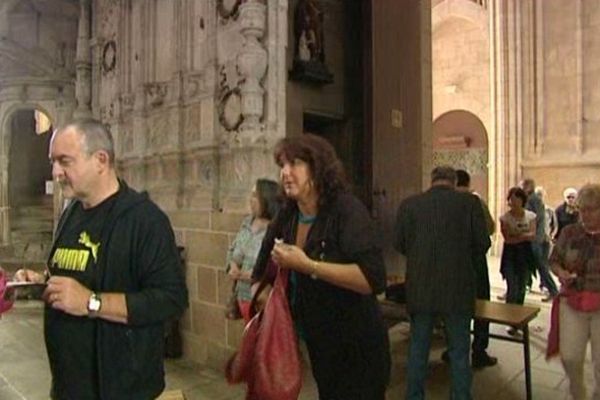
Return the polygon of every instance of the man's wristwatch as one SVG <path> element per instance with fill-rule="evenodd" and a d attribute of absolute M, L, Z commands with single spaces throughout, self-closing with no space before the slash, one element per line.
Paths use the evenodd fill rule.
<path fill-rule="evenodd" d="M 89 317 L 95 317 L 98 313 L 100 310 L 102 306 L 102 302 L 101 297 L 99 293 L 92 292 L 88 301 L 87 308 Z"/>

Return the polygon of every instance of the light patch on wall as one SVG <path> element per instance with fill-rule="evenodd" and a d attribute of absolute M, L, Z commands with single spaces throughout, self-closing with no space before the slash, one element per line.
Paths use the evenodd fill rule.
<path fill-rule="evenodd" d="M 35 130 L 36 134 L 40 135 L 45 133 L 49 131 L 51 127 L 51 122 L 47 115 L 40 111 L 36 110 L 34 112 L 35 126 Z"/>

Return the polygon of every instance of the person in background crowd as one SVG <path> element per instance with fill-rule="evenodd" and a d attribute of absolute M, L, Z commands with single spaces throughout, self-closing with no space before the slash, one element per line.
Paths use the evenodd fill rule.
<path fill-rule="evenodd" d="M 475 273 L 478 264 L 485 255 L 490 245 L 490 241 L 480 200 L 475 196 L 455 191 L 456 173 L 450 166 L 435 167 L 431 174 L 431 188 L 424 193 L 410 197 L 403 201 L 398 209 L 394 247 L 407 258 L 406 273 L 407 307 L 410 316 L 411 326 L 408 362 L 406 399 L 424 399 L 430 347 L 433 328 L 438 317 L 443 320 L 447 338 L 451 375 L 451 399 L 471 399 L 472 372 L 469 364 L 470 324 L 474 314 L 477 284 Z"/>
<path fill-rule="evenodd" d="M 527 283 L 531 280 L 531 275 L 535 270 L 535 260 L 530 243 L 536 238 L 536 217 L 534 213 L 524 208 L 527 198 L 526 193 L 520 187 L 513 187 L 508 191 L 507 199 L 510 210 L 500 217 L 501 229 L 504 240 L 500 271 L 507 284 L 506 303 L 523 304 L 526 290 Z M 516 329 L 510 328 L 508 333 L 516 335 Z"/>
<path fill-rule="evenodd" d="M 320 399 L 369 400 L 384 400 L 390 372 L 390 360 L 388 336 L 375 295 L 382 292 L 386 284 L 386 272 L 379 240 L 380 236 L 365 206 L 349 191 L 342 165 L 332 145 L 321 137 L 309 133 L 283 138 L 275 147 L 274 158 L 280 169 L 280 178 L 285 200 L 280 211 L 267 230 L 253 274 L 253 282 L 263 279 L 271 280 L 267 267 L 269 256 L 281 267 L 291 270 L 289 290 L 290 306 L 299 337 L 305 341 Z"/>
<path fill-rule="evenodd" d="M 558 225 L 557 230 L 554 236 L 554 240 L 557 240 L 563 228 L 568 225 L 575 223 L 579 221 L 579 212 L 576 204 L 577 192 L 576 188 L 569 188 L 565 189 L 563 193 L 564 201 L 561 205 L 557 207 L 555 211 Z"/>
<path fill-rule="evenodd" d="M 574 400 L 587 400 L 584 373 L 584 363 L 588 342 L 591 343 L 592 363 L 594 371 L 595 387 L 591 398 L 600 400 L 600 259 L 597 255 L 600 251 L 600 184 L 587 184 L 580 189 L 577 203 L 581 220 L 564 227 L 553 250 L 550 259 L 552 270 L 561 283 L 561 294 L 553 303 L 551 327 L 547 355 L 552 356 L 559 352 L 564 369 L 569 379 L 569 391 Z"/>
<path fill-rule="evenodd" d="M 552 208 L 545 204 L 546 193 L 543 187 L 539 186 L 534 190 L 536 194 L 544 203 L 545 214 L 544 233 L 544 238 L 541 244 L 541 262 L 538 269 L 542 281 L 542 276 L 546 276 L 543 280 L 547 283 L 544 286 L 548 293 L 542 298 L 542 302 L 550 302 L 558 293 L 558 289 L 556 283 L 550 274 L 548 260 L 553 237 L 557 227 L 555 211 Z M 542 289 L 542 285 L 540 285 L 540 289 Z"/>
<path fill-rule="evenodd" d="M 533 179 L 524 179 L 521 184 L 523 189 L 527 196 L 527 200 L 524 207 L 536 215 L 535 226 L 535 236 L 531 244 L 531 248 L 533 252 L 536 269 L 539 275 L 540 283 L 540 290 L 547 289 L 551 298 L 557 294 L 558 290 L 554 281 L 549 271 L 548 262 L 548 252 L 544 252 L 546 237 L 545 229 L 546 225 L 546 214 L 544 202 L 540 196 L 535 193 L 535 183 Z"/>
<path fill-rule="evenodd" d="M 163 359 L 164 351 L 164 327 L 166 321 L 183 313 L 188 303 L 187 290 L 173 232 L 168 217 L 144 194 L 136 192 L 117 176 L 112 135 L 105 125 L 96 120 L 83 120 L 71 123 L 55 131 L 50 140 L 49 156 L 54 180 L 60 185 L 63 195 L 71 201 L 59 221 L 49 258 L 46 276 L 27 269 L 18 270 L 14 280 L 40 282 L 48 281 L 45 293 L 44 334 L 52 377 L 51 400 L 89 399 L 156 399 L 165 387 Z"/>
<path fill-rule="evenodd" d="M 235 283 L 235 290 L 241 315 L 245 322 L 250 321 L 250 303 L 252 299 L 250 282 L 257 255 L 262 243 L 268 224 L 277 213 L 279 209 L 279 204 L 277 200 L 279 186 L 275 181 L 264 179 L 257 179 L 250 198 L 250 206 L 251 214 L 244 219 L 238 232 L 228 252 L 227 261 L 228 274 Z"/>

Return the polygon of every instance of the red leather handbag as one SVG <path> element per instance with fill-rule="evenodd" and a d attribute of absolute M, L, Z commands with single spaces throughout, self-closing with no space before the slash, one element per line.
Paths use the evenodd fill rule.
<path fill-rule="evenodd" d="M 8 310 L 12 307 L 13 303 L 13 299 L 5 298 L 7 287 L 7 276 L 4 270 L 0 267 L 0 314 Z"/>
<path fill-rule="evenodd" d="M 226 368 L 226 377 L 229 383 L 247 382 L 248 390 L 246 400 L 297 400 L 302 384 L 302 374 L 297 337 L 289 306 L 286 292 L 288 283 L 289 270 L 279 268 L 274 284 L 264 309 L 254 316 L 246 326 L 239 351 L 228 361 Z"/>

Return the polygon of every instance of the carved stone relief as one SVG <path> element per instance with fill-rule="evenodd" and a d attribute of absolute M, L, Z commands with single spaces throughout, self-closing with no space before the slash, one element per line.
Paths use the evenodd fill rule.
<path fill-rule="evenodd" d="M 227 91 L 223 97 L 219 105 L 219 120 L 224 128 L 228 131 L 236 131 L 240 126 L 243 120 L 242 115 L 241 94 L 239 89 L 235 87 L 235 89 Z"/>
<path fill-rule="evenodd" d="M 146 149 L 157 149 L 161 147 L 166 144 L 166 139 L 169 133 L 168 126 L 169 128 L 169 121 L 168 114 L 162 112 L 154 114 L 149 118 L 148 131 L 148 137 L 149 141 Z"/>
<path fill-rule="evenodd" d="M 219 120 L 222 126 L 228 131 L 236 131 L 243 121 L 241 105 L 240 77 L 234 63 L 228 63 L 221 66 L 219 73 L 220 78 L 219 85 L 220 89 L 218 109 Z"/>
<path fill-rule="evenodd" d="M 128 113 L 132 111 L 134 107 L 135 95 L 132 93 L 123 93 L 119 96 L 121 115 Z"/>
<path fill-rule="evenodd" d="M 451 165 L 456 168 L 464 169 L 468 171 L 472 174 L 483 174 L 487 173 L 488 167 L 488 158 L 486 149 L 470 149 L 466 150 L 456 150 L 434 151 L 433 154 L 433 166 L 447 165 Z"/>
<path fill-rule="evenodd" d="M 246 152 L 240 153 L 234 155 L 233 164 L 233 173 L 235 181 L 239 184 L 245 182 L 249 181 L 250 174 L 252 167 L 250 164 L 250 157 Z"/>
<path fill-rule="evenodd" d="M 201 104 L 194 104 L 187 107 L 185 111 L 184 137 L 184 141 L 187 143 L 196 141 L 201 138 Z"/>
<path fill-rule="evenodd" d="M 122 125 L 121 127 L 120 144 L 122 152 L 126 154 L 133 152 L 134 148 L 133 131 L 130 125 Z"/>
<path fill-rule="evenodd" d="M 183 76 L 184 98 L 188 101 L 192 101 L 198 97 L 198 96 L 206 91 L 206 86 L 204 78 L 204 74 L 201 72 L 195 72 L 193 73 L 186 74 Z"/>
<path fill-rule="evenodd" d="M 108 40 L 104 45 L 102 51 L 101 61 L 102 71 L 105 76 L 111 73 L 115 70 L 116 64 L 117 55 L 116 44 L 115 40 Z"/>
<path fill-rule="evenodd" d="M 113 102 L 110 102 L 109 104 L 100 107 L 100 117 L 102 121 L 107 121 L 112 120 L 115 116 L 115 106 Z"/>
<path fill-rule="evenodd" d="M 214 177 L 214 173 L 213 162 L 210 160 L 198 160 L 197 165 L 197 174 L 198 182 L 201 187 L 208 187 L 212 186 L 213 181 Z"/>
<path fill-rule="evenodd" d="M 239 130 L 253 133 L 262 130 L 261 121 L 263 116 L 264 100 L 264 90 L 261 82 L 267 70 L 267 52 L 260 41 L 264 36 L 266 29 L 266 5 L 258 0 L 249 0 L 240 5 L 240 19 L 241 31 L 245 39 L 244 45 L 237 59 L 238 70 L 244 78 L 244 82 L 241 87 L 241 104 L 243 120 Z"/>
<path fill-rule="evenodd" d="M 230 19 L 235 19 L 237 18 L 240 5 L 242 2 L 242 0 L 217 0 L 217 10 L 222 22 L 225 23 Z"/>
<path fill-rule="evenodd" d="M 115 26 L 118 19 L 118 8 L 120 0 L 104 0 L 98 3 L 99 25 L 102 32 L 105 33 L 111 31 L 117 31 Z"/>
<path fill-rule="evenodd" d="M 162 105 L 165 101 L 168 93 L 168 82 L 152 82 L 144 84 L 145 93 L 148 105 L 152 107 L 158 107 Z"/>

